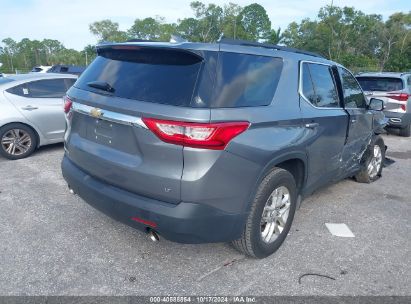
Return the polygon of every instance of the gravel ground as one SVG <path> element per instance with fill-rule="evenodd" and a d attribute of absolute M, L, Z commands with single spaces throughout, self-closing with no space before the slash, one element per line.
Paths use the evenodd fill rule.
<path fill-rule="evenodd" d="M 387 155 L 393 162 L 385 168 L 381 179 L 372 184 L 360 184 L 350 180 L 345 180 L 317 192 L 305 200 L 297 213 L 290 233 L 284 244 L 274 255 L 262 260 L 247 259 L 227 244 L 181 245 L 164 240 L 154 244 L 142 233 L 115 221 L 95 210 L 77 197 L 69 194 L 60 172 L 60 163 L 63 153 L 62 145 L 44 147 L 30 158 L 12 162 L 0 158 L 1 177 L 0 188 L 0 295 L 411 295 L 411 240 L 410 236 L 411 200 L 411 139 L 387 134 L 384 138 L 389 149 Z M 331 235 L 325 227 L 326 222 L 347 224 L 356 238 L 340 238 Z M 316 273 L 329 276 L 336 280 L 314 276 L 299 277 L 307 273 Z"/>

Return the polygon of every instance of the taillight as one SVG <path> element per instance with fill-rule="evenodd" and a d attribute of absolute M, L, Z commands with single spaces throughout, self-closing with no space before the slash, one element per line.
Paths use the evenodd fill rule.
<path fill-rule="evenodd" d="M 223 150 L 232 139 L 247 129 L 251 123 L 247 122 L 233 122 L 211 123 L 196 123 L 162 120 L 150 118 L 143 118 L 144 122 L 151 131 L 153 132 L 162 140 L 169 143 L 190 147 L 219 150 Z"/>
<path fill-rule="evenodd" d="M 69 113 L 70 110 L 72 106 L 72 101 L 67 95 L 63 97 L 64 104 L 63 106 L 64 112 L 65 114 Z"/>
<path fill-rule="evenodd" d="M 410 95 L 409 95 L 405 93 L 389 93 L 388 92 L 387 97 L 393 99 L 400 101 L 407 101 Z"/>

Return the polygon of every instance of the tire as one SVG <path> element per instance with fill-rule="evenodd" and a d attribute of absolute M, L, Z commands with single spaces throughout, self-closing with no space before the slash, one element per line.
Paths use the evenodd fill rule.
<path fill-rule="evenodd" d="M 381 177 L 382 173 L 385 156 L 385 147 L 383 139 L 379 136 L 375 136 L 364 154 L 363 159 L 363 165 L 361 170 L 355 176 L 356 181 L 362 183 L 370 183 L 376 180 Z M 370 168 L 374 166 L 372 162 L 378 166 L 371 171 Z M 376 156 L 376 152 L 378 149 L 380 152 L 380 156 Z"/>
<path fill-rule="evenodd" d="M 406 126 L 405 128 L 401 128 L 399 132 L 399 135 L 405 137 L 410 137 L 411 133 L 411 125 Z"/>
<path fill-rule="evenodd" d="M 11 123 L 0 128 L 0 155 L 8 159 L 13 160 L 21 159 L 27 157 L 33 153 L 37 146 L 37 137 L 35 132 L 29 127 L 23 124 L 19 123 Z"/>
<path fill-rule="evenodd" d="M 255 197 L 252 203 L 251 210 L 246 221 L 243 233 L 241 238 L 232 242 L 233 246 L 242 253 L 255 258 L 264 258 L 274 253 L 281 245 L 284 241 L 291 227 L 296 209 L 297 201 L 297 190 L 296 183 L 292 174 L 285 170 L 280 168 L 274 168 L 267 174 L 258 187 Z M 284 212 L 286 204 L 281 208 L 269 211 L 265 208 L 274 208 L 271 206 L 266 206 L 270 197 L 278 197 L 285 198 L 277 205 L 280 206 L 285 201 L 286 195 L 284 189 L 288 190 L 289 204 L 287 220 L 282 220 L 283 227 L 280 231 L 280 221 L 274 220 L 269 216 L 272 223 L 268 223 L 263 224 L 263 214 L 268 215 L 267 211 L 273 213 Z M 263 240 L 266 230 L 274 224 L 277 225 L 274 229 L 274 234 L 268 242 L 269 234 L 266 235 L 266 240 Z M 283 191 L 284 196 L 280 194 Z"/>

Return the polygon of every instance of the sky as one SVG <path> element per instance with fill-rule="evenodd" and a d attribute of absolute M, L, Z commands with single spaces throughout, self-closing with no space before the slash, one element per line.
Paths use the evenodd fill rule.
<path fill-rule="evenodd" d="M 166 22 L 175 22 L 179 19 L 193 16 L 189 3 L 193 0 L 152 0 L 148 1 L 138 0 L 0 0 L 0 41 L 9 36 L 18 41 L 24 38 L 36 39 L 41 40 L 45 38 L 56 39 L 63 43 L 65 47 L 80 50 L 87 44 L 95 44 L 98 40 L 89 32 L 89 24 L 103 19 L 109 19 L 118 22 L 121 30 L 127 30 L 133 23 L 135 19 L 156 16 L 165 17 Z M 272 27 L 285 29 L 292 21 L 298 22 L 305 18 L 315 18 L 320 8 L 331 3 L 331 0 L 246 0 L 209 1 L 203 0 L 204 3 L 214 3 L 222 6 L 230 1 L 243 6 L 253 3 L 259 3 L 266 9 L 272 23 Z M 392 13 L 399 11 L 406 12 L 411 11 L 411 0 L 333 0 L 335 6 L 352 6 L 368 14 L 381 14 L 385 20 Z"/>

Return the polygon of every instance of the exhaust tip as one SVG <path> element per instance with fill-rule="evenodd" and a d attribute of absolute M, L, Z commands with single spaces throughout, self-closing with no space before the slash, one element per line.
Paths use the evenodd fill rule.
<path fill-rule="evenodd" d="M 155 231 L 151 230 L 147 233 L 147 236 L 150 240 L 154 242 L 158 242 L 159 240 L 159 236 Z"/>

